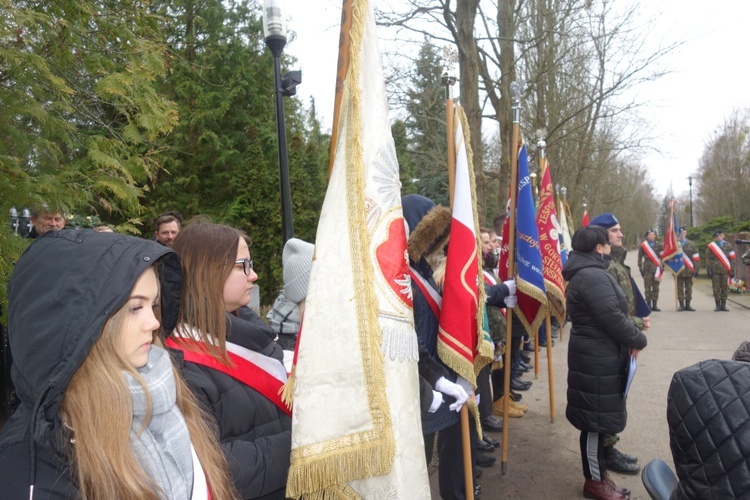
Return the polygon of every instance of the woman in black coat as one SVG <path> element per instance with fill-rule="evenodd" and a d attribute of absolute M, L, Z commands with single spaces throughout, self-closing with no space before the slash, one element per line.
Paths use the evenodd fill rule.
<path fill-rule="evenodd" d="M 629 491 L 615 486 L 606 472 L 603 450 L 603 435 L 621 432 L 625 427 L 627 419 L 625 389 L 631 355 L 636 356 L 647 344 L 646 336 L 629 320 L 627 298 L 613 277 L 608 271 L 610 247 L 606 230 L 597 226 L 587 226 L 578 229 L 572 239 L 573 250 L 563 270 L 563 278 L 569 282 L 566 293 L 567 309 L 572 325 L 568 356 L 568 383 L 566 417 L 581 433 L 580 443 L 585 481 L 583 491 L 585 497 L 599 499 L 629 499 Z"/>

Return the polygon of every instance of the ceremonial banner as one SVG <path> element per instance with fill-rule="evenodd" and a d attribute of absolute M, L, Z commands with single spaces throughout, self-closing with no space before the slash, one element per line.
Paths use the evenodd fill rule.
<path fill-rule="evenodd" d="M 685 269 L 685 260 L 684 255 L 676 234 L 677 227 L 676 218 L 674 211 L 675 200 L 670 201 L 670 217 L 665 237 L 664 246 L 661 257 L 662 262 L 677 276 Z M 690 266 L 692 269 L 692 262 Z"/>
<path fill-rule="evenodd" d="M 535 336 L 546 316 L 548 304 L 542 267 L 542 258 L 539 240 L 539 235 L 535 217 L 536 216 L 529 173 L 527 152 L 525 144 L 519 149 L 518 168 L 518 185 L 516 217 L 516 243 L 517 287 L 518 305 L 514 310 L 514 314 L 518 316 L 529 334 Z M 503 244 L 501 252 L 499 271 L 500 275 L 500 282 L 508 279 L 508 251 L 509 231 L 508 222 L 509 218 L 506 213 L 506 221 L 503 231 Z"/>
<path fill-rule="evenodd" d="M 558 212 L 560 219 L 560 230 L 559 235 L 561 260 L 563 267 L 567 261 L 569 253 L 572 248 L 571 244 L 572 238 L 569 230 L 566 212 L 562 199 L 558 204 L 559 209 Z"/>
<path fill-rule="evenodd" d="M 476 373 L 485 365 L 494 360 L 494 350 L 491 338 L 482 328 L 484 311 L 485 293 L 482 285 L 481 250 L 476 209 L 474 180 L 469 147 L 468 127 L 462 108 L 457 106 L 454 131 L 456 158 L 455 183 L 449 244 L 447 253 L 437 350 L 441 360 L 458 374 L 476 387 Z"/>
<path fill-rule="evenodd" d="M 421 427 L 417 373 L 418 347 L 411 306 L 411 288 L 406 257 L 406 237 L 400 202 L 399 168 L 390 129 L 381 60 L 377 45 L 374 18 L 366 1 L 354 0 L 344 17 L 351 16 L 351 30 L 348 37 L 350 62 L 340 89 L 342 93 L 333 166 L 318 226 L 305 311 L 294 372 L 291 464 L 286 492 L 289 497 L 310 499 L 333 498 L 430 498 Z"/>
<path fill-rule="evenodd" d="M 536 222 L 538 230 L 543 266 L 543 273 L 550 311 L 557 319 L 561 326 L 564 322 L 566 314 L 565 285 L 562 275 L 562 267 L 557 217 L 553 192 L 549 163 L 545 162 L 544 170 L 541 175 L 541 181 L 539 189 L 539 202 L 537 207 Z"/>

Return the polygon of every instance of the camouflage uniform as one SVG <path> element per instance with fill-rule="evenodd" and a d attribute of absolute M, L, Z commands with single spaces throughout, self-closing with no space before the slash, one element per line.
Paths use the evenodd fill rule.
<path fill-rule="evenodd" d="M 710 248 L 707 251 L 706 266 L 711 275 L 713 288 L 713 293 L 717 308 L 714 310 L 727 310 L 725 306 L 728 292 L 728 272 L 722 263 L 713 253 Z M 724 241 L 714 241 L 721 249 L 729 261 L 731 266 L 735 256 L 731 243 Z"/>
<path fill-rule="evenodd" d="M 678 299 L 682 306 L 682 302 L 685 301 L 689 304 L 692 298 L 692 290 L 694 278 L 698 271 L 699 267 L 699 255 L 697 246 L 687 238 L 679 243 L 681 243 L 683 254 L 692 261 L 695 268 L 695 272 L 690 270 L 687 265 L 677 277 L 678 293 Z"/>
<path fill-rule="evenodd" d="M 638 254 L 638 266 L 644 281 L 644 293 L 646 301 L 651 305 L 652 302 L 658 302 L 660 281 L 655 277 L 657 266 L 651 261 L 641 245 Z M 647 242 L 652 248 L 659 259 L 663 246 L 654 240 L 653 244 Z"/>
<path fill-rule="evenodd" d="M 612 247 L 610 256 L 611 260 L 608 270 L 613 275 L 627 297 L 628 303 L 628 313 L 632 322 L 638 329 L 642 330 L 646 327 L 642 318 L 636 316 L 636 301 L 631 278 L 631 272 L 630 267 L 625 264 L 625 258 L 627 254 L 627 250 L 623 247 Z"/>

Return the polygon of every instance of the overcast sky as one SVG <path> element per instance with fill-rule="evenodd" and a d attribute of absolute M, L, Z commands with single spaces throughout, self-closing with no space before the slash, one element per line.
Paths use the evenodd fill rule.
<path fill-rule="evenodd" d="M 750 107 L 750 71 L 747 59 L 748 36 L 746 26 L 750 19 L 750 0 L 714 0 L 708 3 L 686 2 L 682 0 L 662 0 L 655 2 L 643 2 L 643 15 L 650 16 L 657 21 L 649 42 L 654 48 L 662 41 L 686 40 L 683 45 L 661 62 L 672 73 L 653 83 L 643 85 L 635 90 L 639 101 L 647 101 L 651 104 L 640 111 L 641 116 L 649 121 L 658 151 L 643 158 L 658 193 L 663 194 L 671 184 L 676 195 L 688 190 L 687 176 L 695 173 L 706 141 L 731 113 L 733 109 Z M 317 110 L 325 128 L 330 129 L 332 116 L 341 0 L 285 0 L 288 29 L 297 32 L 297 38 L 287 46 L 287 51 L 298 58 L 297 69 L 303 70 L 303 84 L 298 88 L 299 96 L 307 102 L 310 96 L 315 97 Z"/>

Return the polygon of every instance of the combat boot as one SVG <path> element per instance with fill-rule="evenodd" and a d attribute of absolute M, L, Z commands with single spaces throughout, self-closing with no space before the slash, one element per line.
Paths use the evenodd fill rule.
<path fill-rule="evenodd" d="M 678 312 L 681 311 L 685 311 L 685 301 L 683 300 L 679 300 L 679 303 Z"/>
<path fill-rule="evenodd" d="M 654 300 L 651 302 L 653 303 L 653 307 L 650 309 L 654 312 L 661 312 L 661 308 L 660 310 L 657 306 L 657 302 L 658 301 Z"/>
<path fill-rule="evenodd" d="M 690 300 L 686 300 L 685 303 L 685 310 L 688 311 L 694 311 L 696 310 L 692 308 L 690 304 L 691 301 Z"/>
<path fill-rule="evenodd" d="M 721 309 L 719 309 L 723 312 L 728 312 L 729 310 L 726 306 L 726 299 L 722 299 L 724 300 L 721 300 Z"/>
<path fill-rule="evenodd" d="M 721 310 L 721 301 L 719 300 L 715 300 L 715 307 L 714 312 L 722 311 Z"/>

